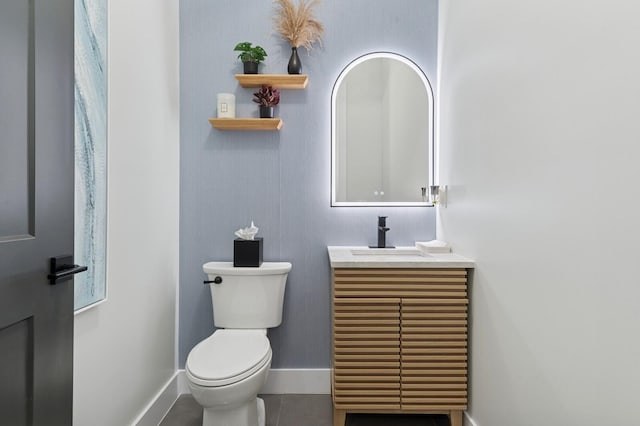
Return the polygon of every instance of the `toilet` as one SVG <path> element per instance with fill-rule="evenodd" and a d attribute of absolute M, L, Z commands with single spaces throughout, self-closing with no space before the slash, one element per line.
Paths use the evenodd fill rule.
<path fill-rule="evenodd" d="M 213 305 L 214 324 L 218 329 L 210 336 L 196 345 L 189 354 L 185 366 L 186 377 L 194 399 L 203 407 L 203 426 L 265 426 L 265 413 L 264 402 L 256 396 L 266 381 L 273 353 L 265 329 L 281 325 L 286 279 L 292 265 L 287 262 L 263 262 L 260 267 L 234 267 L 232 262 L 208 262 L 202 266 L 208 277 Z"/>

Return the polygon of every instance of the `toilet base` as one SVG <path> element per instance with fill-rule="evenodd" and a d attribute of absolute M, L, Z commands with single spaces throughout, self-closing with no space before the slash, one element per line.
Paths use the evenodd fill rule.
<path fill-rule="evenodd" d="M 203 426 L 265 426 L 266 418 L 264 401 L 260 398 L 255 398 L 243 404 L 225 408 L 218 406 L 215 410 L 204 408 L 203 413 Z"/>

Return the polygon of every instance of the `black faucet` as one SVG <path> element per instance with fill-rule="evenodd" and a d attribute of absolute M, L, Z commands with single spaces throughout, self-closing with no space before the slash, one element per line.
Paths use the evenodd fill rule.
<path fill-rule="evenodd" d="M 396 247 L 386 245 L 386 232 L 390 230 L 386 225 L 386 220 L 387 216 L 378 216 L 378 238 L 377 247 L 370 247 L 373 248 L 394 248 Z"/>

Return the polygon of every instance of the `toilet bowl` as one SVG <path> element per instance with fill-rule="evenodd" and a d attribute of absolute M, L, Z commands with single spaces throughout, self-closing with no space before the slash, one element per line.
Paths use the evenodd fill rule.
<path fill-rule="evenodd" d="M 221 328 L 199 343 L 190 351 L 185 366 L 188 385 L 194 398 L 203 408 L 203 426 L 265 426 L 265 413 L 264 402 L 256 396 L 266 381 L 272 358 L 272 350 L 266 334 L 266 328 L 275 327 L 281 324 L 285 284 L 292 264 L 284 262 L 265 262 L 258 268 L 236 268 L 229 262 L 209 262 L 203 266 L 204 272 L 208 274 L 213 304 L 214 324 Z"/>
<path fill-rule="evenodd" d="M 203 426 L 233 426 L 248 425 L 265 426 L 264 403 L 256 396 L 266 381 L 271 362 L 272 351 L 264 330 L 222 330 L 217 331 L 211 336 L 198 344 L 190 353 L 185 366 L 185 371 L 193 397 L 203 408 Z"/>

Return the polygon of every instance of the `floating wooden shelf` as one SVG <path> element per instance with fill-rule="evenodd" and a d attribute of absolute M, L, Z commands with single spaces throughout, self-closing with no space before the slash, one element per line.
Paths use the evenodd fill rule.
<path fill-rule="evenodd" d="M 240 85 L 246 88 L 259 87 L 263 85 L 270 85 L 275 88 L 286 89 L 305 89 L 308 83 L 308 76 L 303 74 L 297 74 L 293 75 L 285 74 L 236 74 L 235 76 Z M 280 130 L 283 124 L 282 120 L 278 118 L 267 119 L 259 118 L 210 118 L 209 120 L 212 127 L 222 130 Z"/>
<path fill-rule="evenodd" d="M 296 74 L 292 75 L 286 74 L 236 74 L 235 76 L 241 86 L 246 88 L 253 87 L 259 87 L 263 85 L 270 85 L 275 88 L 288 89 L 305 89 L 308 83 L 308 76 L 303 74 Z"/>
<path fill-rule="evenodd" d="M 282 127 L 283 121 L 279 118 L 209 118 L 212 127 L 222 130 L 278 130 Z"/>

